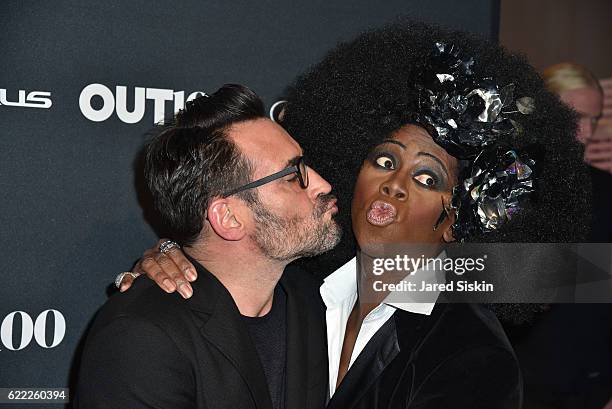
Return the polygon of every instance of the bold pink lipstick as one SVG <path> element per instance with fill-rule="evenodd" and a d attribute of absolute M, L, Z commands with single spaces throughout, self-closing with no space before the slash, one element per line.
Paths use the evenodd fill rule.
<path fill-rule="evenodd" d="M 376 200 L 370 207 L 367 213 L 367 218 L 368 222 L 376 226 L 385 226 L 390 224 L 394 221 L 397 214 L 396 208 L 391 204 L 380 200 Z"/>

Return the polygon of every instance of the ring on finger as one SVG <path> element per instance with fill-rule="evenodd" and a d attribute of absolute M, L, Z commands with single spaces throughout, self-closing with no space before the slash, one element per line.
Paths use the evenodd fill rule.
<path fill-rule="evenodd" d="M 123 280 L 126 275 L 130 275 L 133 279 L 137 278 L 140 274 L 141 273 L 137 273 L 129 271 L 130 272 L 125 272 L 119 273 L 116 277 L 114 282 L 116 287 L 119 288 L 121 287 L 121 284 Z"/>
<path fill-rule="evenodd" d="M 164 254 L 166 254 L 174 248 L 180 248 L 180 245 L 174 241 L 170 240 L 167 240 L 162 243 L 161 243 L 159 247 L 159 251 Z"/>

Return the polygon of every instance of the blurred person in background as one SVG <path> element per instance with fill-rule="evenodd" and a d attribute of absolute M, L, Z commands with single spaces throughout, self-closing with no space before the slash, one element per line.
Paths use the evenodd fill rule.
<path fill-rule="evenodd" d="M 592 165 L 609 173 L 612 172 L 612 141 L 608 138 L 599 137 L 596 133 L 598 123 L 601 118 L 604 99 L 604 92 L 598 79 L 586 67 L 570 62 L 565 62 L 551 66 L 544 70 L 543 77 L 549 90 L 560 96 L 561 100 L 576 110 L 580 116 L 577 138 L 585 145 L 585 160 Z"/>
<path fill-rule="evenodd" d="M 578 141 L 585 145 L 585 160 L 589 165 L 593 188 L 593 195 L 592 199 L 593 211 L 592 230 L 588 241 L 608 243 L 612 241 L 612 215 L 608 210 L 612 202 L 612 174 L 609 173 L 612 168 L 612 144 L 610 140 L 595 139 L 594 134 L 602 114 L 604 96 L 602 88 L 596 77 L 586 68 L 575 63 L 566 62 L 551 66 L 543 72 L 543 78 L 548 89 L 558 95 L 562 101 L 575 110 L 579 116 L 578 126 L 576 134 Z"/>

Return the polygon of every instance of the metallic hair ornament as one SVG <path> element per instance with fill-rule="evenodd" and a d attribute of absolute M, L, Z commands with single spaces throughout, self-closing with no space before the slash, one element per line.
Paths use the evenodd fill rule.
<path fill-rule="evenodd" d="M 470 164 L 462 168 L 459 180 L 464 181 L 454 188 L 451 207 L 456 216 L 452 228 L 455 239 L 462 241 L 467 237 L 477 233 L 496 230 L 518 212 L 520 199 L 533 191 L 532 168 L 536 163 L 524 153 L 520 154 L 504 142 L 521 133 L 522 129 L 520 122 L 522 116 L 531 114 L 535 108 L 534 98 L 526 96 L 515 99 L 515 84 L 501 86 L 491 77 L 476 78 L 472 70 L 475 62 L 473 57 L 464 56 L 455 45 L 437 42 L 428 68 L 424 72 L 423 80 L 417 86 L 419 107 L 414 121 L 426 128 L 436 143 L 453 156 Z M 447 215 L 443 210 L 433 230 L 438 227 Z"/>
<path fill-rule="evenodd" d="M 513 83 L 502 87 L 491 77 L 477 78 L 472 70 L 474 58 L 462 56 L 460 50 L 454 45 L 448 45 L 437 42 L 422 84 L 416 86 L 419 93 L 419 110 L 416 121 L 426 127 L 435 141 L 457 159 L 474 159 L 484 147 L 492 145 L 503 136 L 509 136 L 516 133 L 520 128 L 517 120 L 520 116 L 530 114 L 535 109 L 533 97 L 514 98 L 515 87 Z"/>
<path fill-rule="evenodd" d="M 496 230 L 520 210 L 519 201 L 526 195 L 534 191 L 533 182 L 533 172 L 532 168 L 535 164 L 534 160 L 528 158 L 526 154 L 519 155 L 516 151 L 502 144 L 483 150 L 466 171 L 461 183 L 454 188 L 451 206 L 455 211 L 456 220 L 452 226 L 454 237 L 460 241 L 476 233 Z"/>

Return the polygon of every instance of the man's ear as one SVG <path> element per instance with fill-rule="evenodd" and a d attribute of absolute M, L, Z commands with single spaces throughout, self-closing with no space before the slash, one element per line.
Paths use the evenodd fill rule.
<path fill-rule="evenodd" d="M 247 234 L 242 216 L 240 211 L 244 205 L 239 201 L 227 198 L 216 198 L 211 201 L 207 210 L 207 218 L 212 228 L 218 236 L 226 240 L 233 241 L 241 240 Z"/>

